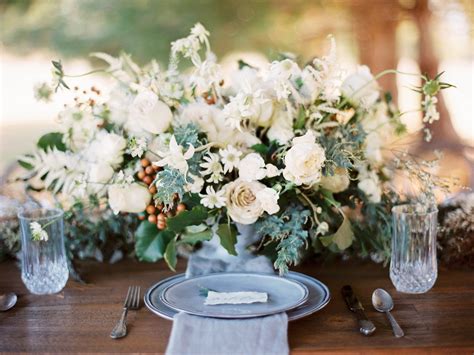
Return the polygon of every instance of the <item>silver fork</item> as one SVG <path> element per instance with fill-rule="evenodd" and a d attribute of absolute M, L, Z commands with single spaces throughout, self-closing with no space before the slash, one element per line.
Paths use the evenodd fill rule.
<path fill-rule="evenodd" d="M 112 331 L 109 337 L 116 339 L 121 338 L 127 335 L 126 317 L 129 309 L 132 310 L 136 310 L 139 308 L 140 300 L 140 287 L 136 286 L 130 286 L 128 290 L 126 298 L 123 306 L 123 310 L 120 319 Z"/>

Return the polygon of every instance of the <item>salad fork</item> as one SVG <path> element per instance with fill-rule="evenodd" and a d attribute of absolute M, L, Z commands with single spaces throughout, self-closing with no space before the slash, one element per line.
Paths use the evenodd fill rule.
<path fill-rule="evenodd" d="M 130 286 L 128 290 L 126 298 L 123 306 L 123 310 L 120 319 L 112 331 L 109 337 L 116 339 L 121 338 L 127 335 L 126 317 L 127 317 L 128 310 L 138 310 L 140 303 L 140 286 Z"/>

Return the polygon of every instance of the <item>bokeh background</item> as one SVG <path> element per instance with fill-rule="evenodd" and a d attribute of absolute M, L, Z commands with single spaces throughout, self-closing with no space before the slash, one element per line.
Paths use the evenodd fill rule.
<path fill-rule="evenodd" d="M 421 136 L 415 136 L 413 149 L 417 155 L 426 156 L 435 148 L 443 149 L 445 153 L 440 174 L 460 176 L 463 185 L 474 186 L 474 54 L 473 47 L 474 1 L 467 0 L 204 0 L 0 0 L 1 106 L 0 139 L 0 175 L 8 170 L 18 155 L 32 151 L 39 135 L 54 129 L 56 116 L 62 105 L 71 99 L 66 92 L 59 93 L 50 104 L 35 101 L 33 91 L 34 84 L 50 80 L 51 59 L 61 59 L 68 73 L 82 73 L 101 65 L 87 55 L 92 52 L 102 51 L 117 55 L 121 51 L 129 52 L 138 63 L 144 64 L 155 57 L 164 66 L 169 58 L 170 42 L 187 34 L 194 23 L 202 22 L 211 33 L 211 46 L 226 67 L 235 66 L 237 59 L 244 59 L 250 63 L 276 58 L 283 52 L 296 53 L 301 63 L 324 54 L 328 47 L 327 35 L 332 34 L 336 39 L 338 57 L 349 69 L 359 63 L 368 65 L 375 74 L 387 68 L 395 68 L 407 72 L 422 72 L 432 76 L 444 70 L 443 79 L 457 87 L 443 92 L 439 107 L 441 118 L 433 127 L 433 141 L 424 144 Z M 403 112 L 419 107 L 420 96 L 409 88 L 419 84 L 416 78 L 392 75 L 379 80 L 382 86 L 393 93 Z M 83 78 L 67 82 L 87 88 L 94 85 L 106 90 L 106 79 L 97 76 Z M 421 113 L 412 112 L 402 117 L 412 133 L 421 126 Z"/>

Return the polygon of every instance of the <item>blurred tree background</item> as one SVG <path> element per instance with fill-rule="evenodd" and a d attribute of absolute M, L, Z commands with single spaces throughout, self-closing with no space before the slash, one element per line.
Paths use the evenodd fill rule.
<path fill-rule="evenodd" d="M 202 22 L 211 33 L 211 46 L 219 57 L 232 52 L 260 52 L 273 59 L 280 52 L 298 53 L 301 63 L 323 54 L 327 48 L 327 34 L 334 34 L 338 44 L 338 55 L 346 64 L 366 63 L 376 73 L 388 68 L 413 69 L 433 76 L 442 69 L 441 62 L 456 63 L 460 60 L 467 64 L 466 74 L 472 90 L 473 31 L 473 0 L 202 0 L 0 0 L 1 49 L 18 56 L 28 56 L 39 51 L 66 59 L 87 57 L 88 53 L 102 51 L 114 54 L 124 51 L 131 53 L 136 61 L 143 64 L 155 57 L 163 64 L 167 63 L 170 42 L 187 34 L 194 23 Z M 429 148 L 437 147 L 446 149 L 454 155 L 464 157 L 461 170 L 471 171 L 471 185 L 474 180 L 472 141 L 474 139 L 472 109 L 466 117 L 471 121 L 463 126 L 472 129 L 461 138 L 452 123 L 451 114 L 444 101 L 440 100 L 441 120 L 435 124 L 433 141 L 427 146 L 422 144 L 417 148 L 421 153 Z M 395 76 L 386 76 L 380 82 L 383 87 L 393 92 L 396 100 L 400 83 Z"/>

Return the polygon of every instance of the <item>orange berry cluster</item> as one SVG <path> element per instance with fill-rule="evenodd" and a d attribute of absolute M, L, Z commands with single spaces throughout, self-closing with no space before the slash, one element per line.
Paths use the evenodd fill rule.
<path fill-rule="evenodd" d="M 158 229 L 162 230 L 166 228 L 166 224 L 167 218 L 173 217 L 181 212 L 186 210 L 186 206 L 182 203 L 178 203 L 175 210 L 171 210 L 167 212 L 163 212 L 163 205 L 161 204 L 157 205 L 151 204 L 146 207 L 146 212 L 147 216 L 144 214 L 139 215 L 139 219 L 142 220 L 147 219 L 149 223 L 156 224 Z M 156 186 L 152 183 L 156 177 L 157 172 L 161 171 L 161 167 L 153 166 L 148 159 L 144 158 L 141 162 L 142 169 L 137 173 L 137 177 L 147 185 L 149 189 L 150 193 L 154 195 L 157 191 Z"/>

